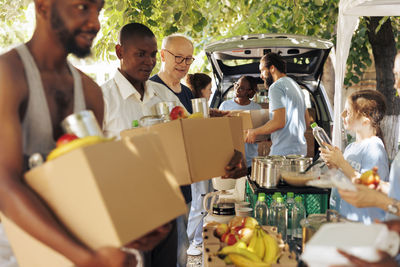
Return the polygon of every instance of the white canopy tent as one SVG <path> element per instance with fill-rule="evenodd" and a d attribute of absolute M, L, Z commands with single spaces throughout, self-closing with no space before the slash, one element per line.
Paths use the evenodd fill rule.
<path fill-rule="evenodd" d="M 338 146 L 342 149 L 341 131 L 342 125 L 340 119 L 340 115 L 343 109 L 343 100 L 342 91 L 347 60 L 351 43 L 352 36 L 358 25 L 359 16 L 400 16 L 400 0 L 340 0 L 339 7 L 338 25 L 337 32 L 336 59 L 335 68 L 335 77 L 334 114 L 333 141 L 334 145 Z"/>

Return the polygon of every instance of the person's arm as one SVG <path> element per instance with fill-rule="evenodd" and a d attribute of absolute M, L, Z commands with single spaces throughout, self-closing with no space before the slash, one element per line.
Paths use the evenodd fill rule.
<path fill-rule="evenodd" d="M 321 151 L 320 155 L 321 157 L 325 162 L 328 166 L 333 166 L 342 170 L 342 171 L 349 179 L 353 179 L 358 178 L 360 174 L 355 170 L 352 167 L 349 163 L 349 162 L 345 160 L 342 153 L 338 147 L 335 147 L 326 143 L 323 144 L 326 145 L 327 149 L 320 147 L 319 151 Z"/>
<path fill-rule="evenodd" d="M 358 208 L 371 207 L 376 207 L 388 212 L 389 205 L 393 205 L 397 207 L 397 211 L 396 216 L 400 216 L 400 202 L 399 202 L 383 193 L 363 185 L 356 185 L 358 191 L 352 192 L 354 191 L 338 190 L 338 191 L 342 199 L 354 206 Z"/>
<path fill-rule="evenodd" d="M 366 267 L 364 266 L 373 267 L 398 267 L 396 260 L 387 253 L 379 250 L 377 251 L 381 259 L 376 262 L 369 262 L 347 253 L 341 250 L 338 250 L 338 252 L 348 259 L 352 264 L 352 266 L 357 267 Z M 334 267 L 341 267 L 339 266 L 331 266 Z"/>
<path fill-rule="evenodd" d="M 310 117 L 307 107 L 305 110 L 305 119 L 306 129 L 310 127 L 311 119 L 310 121 Z"/>
<path fill-rule="evenodd" d="M 0 60 L 0 121 L 2 126 L 0 129 L 0 154 L 0 210 L 5 216 L 9 218 L 30 235 L 62 254 L 78 266 L 122 266 L 125 259 L 125 254 L 116 248 L 104 248 L 97 251 L 92 251 L 76 240 L 72 238 L 56 220 L 50 211 L 39 198 L 23 181 L 22 132 L 20 120 L 20 107 L 23 101 L 27 100 L 28 93 L 25 79 L 20 79 L 24 75 L 23 71 L 17 71 L 17 68 L 11 68 L 12 64 L 8 61 Z"/>
<path fill-rule="evenodd" d="M 285 127 L 286 121 L 286 109 L 284 108 L 279 108 L 281 109 L 274 110 L 272 119 L 262 126 L 258 127 L 259 128 L 251 129 L 247 130 L 247 133 L 245 142 L 248 143 L 254 143 L 258 135 L 269 134 L 276 131 L 281 129 Z"/>

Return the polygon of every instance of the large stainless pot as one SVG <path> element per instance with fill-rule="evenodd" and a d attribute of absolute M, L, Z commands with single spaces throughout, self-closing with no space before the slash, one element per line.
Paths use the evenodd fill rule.
<path fill-rule="evenodd" d="M 287 160 L 285 156 L 284 156 L 273 155 L 266 158 L 271 159 L 274 161 L 274 165 L 276 170 L 276 172 L 277 181 L 278 183 L 281 177 L 281 171 L 287 169 L 287 167 L 289 160 Z"/>
<path fill-rule="evenodd" d="M 286 156 L 288 166 L 287 166 L 285 170 L 290 172 L 294 172 L 296 173 L 304 171 L 307 167 L 308 165 L 312 163 L 312 158 L 309 158 L 298 155 L 289 155 L 291 156 Z"/>
<path fill-rule="evenodd" d="M 259 166 L 259 161 L 265 158 L 266 157 L 261 156 L 257 156 L 252 159 L 252 166 L 250 179 L 254 182 L 256 182 L 258 176 Z"/>
<path fill-rule="evenodd" d="M 260 187 L 269 188 L 276 187 L 279 181 L 279 177 L 277 175 L 277 166 L 273 159 L 265 159 L 260 161 L 259 170 L 260 170 L 259 175 L 259 181 L 260 181 L 259 185 Z"/>

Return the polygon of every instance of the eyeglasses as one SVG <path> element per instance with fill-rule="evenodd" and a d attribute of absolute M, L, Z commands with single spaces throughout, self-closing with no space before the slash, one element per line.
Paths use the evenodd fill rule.
<path fill-rule="evenodd" d="M 189 57 L 177 56 L 168 50 L 167 49 L 163 49 L 168 52 L 175 57 L 175 61 L 177 64 L 181 64 L 184 60 L 186 65 L 191 65 L 194 61 L 195 59 L 193 57 Z"/>

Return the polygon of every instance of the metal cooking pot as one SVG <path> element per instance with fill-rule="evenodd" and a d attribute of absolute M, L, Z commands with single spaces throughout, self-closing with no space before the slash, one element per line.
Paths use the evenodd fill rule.
<path fill-rule="evenodd" d="M 272 155 L 274 156 L 269 156 L 266 158 L 271 159 L 275 162 L 274 163 L 276 171 L 276 176 L 278 180 L 278 183 L 281 177 L 281 171 L 287 169 L 287 167 L 289 160 L 287 160 L 285 156 L 284 156 Z"/>
<path fill-rule="evenodd" d="M 300 172 L 304 171 L 307 167 L 308 165 L 312 163 L 312 158 L 306 158 L 301 156 L 299 157 L 294 157 L 290 158 L 286 157 L 288 161 L 287 162 L 288 165 L 285 170 L 288 171 L 297 173 Z"/>
<path fill-rule="evenodd" d="M 260 161 L 259 170 L 260 170 L 259 174 L 260 186 L 266 188 L 270 188 L 274 187 L 278 184 L 279 178 L 277 175 L 277 166 L 274 161 L 274 160 L 269 159 L 265 159 Z"/>
<path fill-rule="evenodd" d="M 252 159 L 252 167 L 250 179 L 254 182 L 256 182 L 258 175 L 258 170 L 259 160 L 266 158 L 262 156 L 257 156 Z"/>

